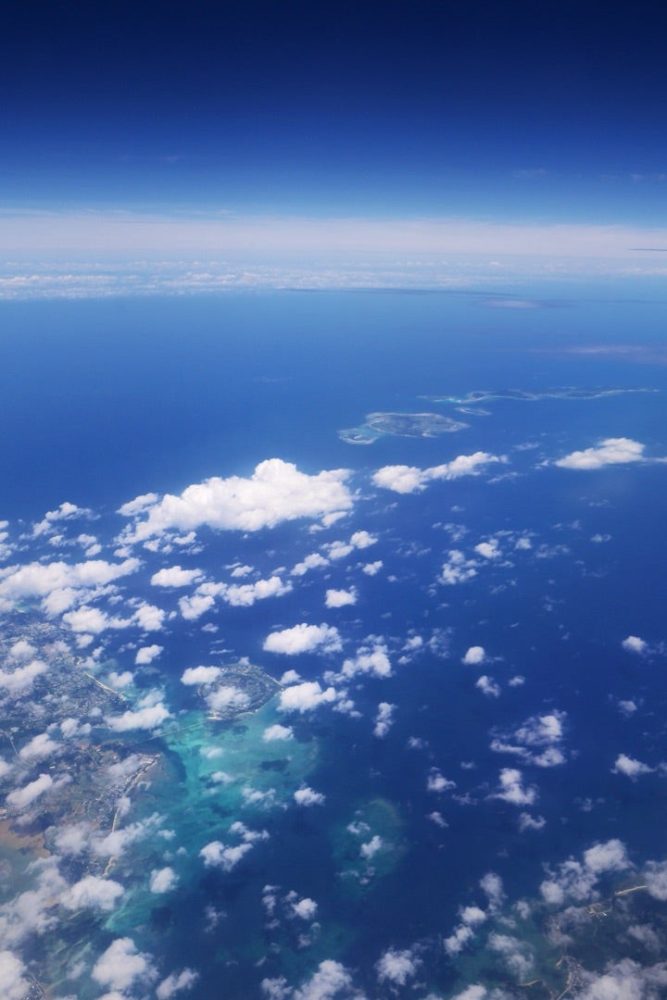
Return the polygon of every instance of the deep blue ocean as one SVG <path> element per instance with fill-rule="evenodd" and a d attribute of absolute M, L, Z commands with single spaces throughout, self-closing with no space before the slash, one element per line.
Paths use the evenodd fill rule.
<path fill-rule="evenodd" d="M 394 666 L 391 678 L 356 676 L 348 685 L 360 718 L 326 708 L 292 717 L 294 744 L 262 746 L 258 727 L 280 718 L 273 704 L 220 730 L 222 753 L 256 787 L 278 788 L 278 808 L 240 806 L 237 792 L 197 800 L 199 746 L 162 734 L 172 777 L 149 788 L 129 819 L 160 811 L 175 839 L 143 841 L 122 858 L 115 875 L 130 894 L 117 912 L 47 931 L 89 963 L 118 935 L 131 936 L 164 975 L 188 965 L 199 973 L 188 994 L 196 1000 L 243 1000 L 270 995 L 311 1000 L 316 992 L 295 993 L 326 959 L 344 964 L 359 991 L 316 995 L 451 997 L 474 981 L 511 989 L 479 937 L 458 960 L 442 949 L 464 905 L 486 905 L 478 882 L 490 870 L 502 877 L 506 906 L 537 898 L 546 871 L 603 841 L 622 840 L 635 869 L 666 854 L 667 786 L 663 770 L 667 692 L 664 572 L 667 549 L 665 510 L 666 457 L 667 297 L 657 285 L 618 288 L 607 285 L 514 290 L 507 296 L 465 293 L 248 293 L 210 297 L 12 303 L 0 306 L 1 518 L 23 529 L 66 500 L 99 514 L 87 527 L 113 552 L 117 507 L 141 493 L 176 493 L 211 476 L 248 476 L 261 460 L 280 457 L 308 473 L 347 467 L 360 497 L 346 520 L 314 535 L 300 520 L 255 533 L 202 531 L 203 550 L 181 555 L 142 554 L 150 571 L 179 562 L 218 579 L 231 563 L 249 563 L 264 579 L 326 543 L 365 529 L 379 538 L 374 547 L 298 580 L 288 594 L 247 607 L 219 606 L 211 617 L 187 623 L 178 618 L 178 592 L 155 593 L 144 573 L 130 592 L 175 613 L 158 639 L 164 655 L 136 681 L 138 694 L 160 684 L 172 709 L 193 712 L 196 704 L 178 681 L 185 667 L 248 658 L 277 679 L 291 666 L 305 679 L 319 680 L 372 638 L 382 636 Z M 373 488 L 371 474 L 385 465 L 432 467 L 480 451 L 509 459 L 483 475 L 439 482 L 409 496 Z M 337 435 L 372 413 L 440 413 L 469 425 L 456 433 L 426 438 L 385 435 L 366 447 L 351 445 Z M 491 748 L 493 738 L 509 743 L 526 719 L 562 712 L 564 763 L 548 768 Z M 336 625 L 344 639 L 344 654 L 273 657 L 262 649 L 267 634 L 299 622 Z M 198 849 L 237 819 L 271 835 L 230 872 L 202 867 Z M 611 437 L 642 442 L 647 461 L 583 471 L 555 467 L 554 460 Z M 451 587 L 437 581 L 450 549 L 466 551 L 494 536 L 504 554 L 478 563 L 475 578 Z M 472 408 L 422 398 L 514 389 L 537 395 L 565 388 L 625 391 L 591 398 L 490 399 Z M 316 901 L 318 929 L 308 931 L 284 909 L 270 928 L 261 901 L 266 885 Z M 357 818 L 384 841 L 373 872 L 360 880 L 358 843 L 345 828 Z M 518 768 L 539 797 L 526 807 L 495 798 L 501 768 Z M 179 886 L 163 898 L 146 896 L 145 872 L 166 862 L 179 872 Z M 131 668 L 137 635 L 103 633 L 104 658 Z M 403 979 L 382 978 L 376 965 L 387 949 L 409 953 L 415 969 Z M 84 975 L 78 984 L 59 979 L 54 997 L 98 997 L 104 990 Z M 294 809 L 289 781 L 306 784 L 326 796 L 321 808 Z M 357 588 L 355 605 L 329 609 L 323 603 L 325 586 Z M 372 734 L 378 703 L 395 705 L 394 726 L 382 740 Z M 652 768 L 635 781 L 612 771 L 620 753 Z M 400 665 L 402 646 L 415 633 L 425 641 L 421 654 Z M 441 795 L 426 788 L 433 768 L 456 785 Z M 460 663 L 471 645 L 487 651 L 483 668 Z M 646 655 L 633 655 L 621 646 L 628 634 L 647 641 Z M 374 559 L 384 564 L 377 576 L 363 575 L 358 566 Z M 521 812 L 545 822 L 539 830 L 520 828 Z M 475 685 L 481 674 L 500 686 L 496 696 Z M 284 980 L 284 993 L 261 991 L 265 979 Z M 153 986 L 136 984 L 126 996 L 153 996 Z M 632 869 L 619 867 L 615 879 L 632 879 Z"/>

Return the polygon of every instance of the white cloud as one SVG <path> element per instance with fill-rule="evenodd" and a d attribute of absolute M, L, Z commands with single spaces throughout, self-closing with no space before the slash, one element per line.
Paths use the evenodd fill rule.
<path fill-rule="evenodd" d="M 190 585 L 202 576 L 201 570 L 195 569 L 183 569 L 179 564 L 174 566 L 162 569 L 153 574 L 150 581 L 151 585 L 168 588 L 178 588 Z"/>
<path fill-rule="evenodd" d="M 155 493 L 148 493 L 136 497 L 134 500 L 126 502 L 116 512 L 126 517 L 132 517 L 155 505 L 160 497 Z"/>
<path fill-rule="evenodd" d="M 333 1000 L 341 995 L 341 991 L 352 989 L 352 980 L 350 975 L 341 963 L 331 960 L 323 960 L 314 975 L 293 994 L 293 1000 Z"/>
<path fill-rule="evenodd" d="M 410 950 L 395 950 L 391 948 L 384 953 L 376 964 L 377 977 L 380 982 L 387 982 L 403 986 L 416 975 L 420 962 Z"/>
<path fill-rule="evenodd" d="M 293 739 L 294 735 L 292 727 L 289 727 L 278 724 L 274 724 L 266 728 L 263 733 L 262 738 L 265 742 L 284 741 Z"/>
<path fill-rule="evenodd" d="M 179 600 L 179 608 L 184 619 L 189 621 L 197 619 L 214 606 L 215 602 L 213 596 L 196 594 L 189 597 L 184 597 Z"/>
<path fill-rule="evenodd" d="M 363 550 L 376 544 L 378 540 L 377 536 L 372 534 L 365 530 L 360 530 L 353 533 L 350 538 L 350 543 L 355 549 Z"/>
<path fill-rule="evenodd" d="M 218 680 L 222 673 L 222 668 L 215 666 L 200 666 L 186 668 L 181 677 L 181 683 L 187 686 L 198 685 L 206 685 L 214 683 Z"/>
<path fill-rule="evenodd" d="M 506 458 L 479 451 L 473 454 L 459 456 L 448 463 L 424 469 L 402 465 L 386 466 L 376 471 L 372 478 L 375 485 L 402 494 L 415 493 L 423 490 L 430 482 L 438 480 L 451 480 L 470 475 L 478 475 L 484 467 L 491 463 L 504 462 Z"/>
<path fill-rule="evenodd" d="M 344 661 L 341 670 L 341 676 L 347 679 L 351 679 L 356 676 L 361 674 L 384 678 L 392 676 L 392 668 L 385 645 L 379 643 L 372 647 L 361 647 L 354 658 L 349 658 Z"/>
<path fill-rule="evenodd" d="M 109 879 L 88 875 L 70 887 L 61 898 L 62 905 L 68 910 L 78 910 L 86 908 L 97 909 L 108 912 L 113 909 L 124 892 L 123 886 L 117 882 Z"/>
<path fill-rule="evenodd" d="M 621 644 L 624 650 L 640 655 L 646 652 L 648 647 L 646 641 L 637 636 L 629 635 L 623 640 Z"/>
<path fill-rule="evenodd" d="M 294 915 L 304 920 L 309 921 L 314 920 L 317 914 L 318 905 L 314 900 L 305 897 L 300 899 L 296 902 L 291 904 L 292 911 Z"/>
<path fill-rule="evenodd" d="M 326 592 L 325 603 L 327 608 L 338 608 L 351 605 L 355 605 L 357 601 L 357 592 L 355 588 L 352 588 L 348 591 L 344 590 L 328 589 Z"/>
<path fill-rule="evenodd" d="M 84 634 L 97 635 L 109 629 L 124 629 L 130 627 L 132 620 L 109 616 L 99 608 L 85 606 L 63 614 L 63 621 L 75 634 Z"/>
<path fill-rule="evenodd" d="M 623 775 L 633 780 L 642 775 L 651 773 L 654 769 L 642 762 L 628 755 L 622 753 L 617 756 L 612 772 Z"/>
<path fill-rule="evenodd" d="M 318 626 L 301 623 L 290 628 L 269 634 L 264 641 L 263 647 L 265 651 L 286 655 L 296 655 L 317 650 L 327 653 L 335 652 L 343 648 L 338 629 L 323 623 Z"/>
<path fill-rule="evenodd" d="M 149 886 L 151 892 L 157 894 L 162 894 L 171 891 L 178 883 L 178 878 L 172 867 L 167 866 L 161 869 L 155 869 L 151 872 Z"/>
<path fill-rule="evenodd" d="M 298 806 L 311 807 L 315 805 L 322 805 L 325 801 L 325 796 L 321 793 L 307 786 L 303 786 L 294 792 L 294 799 Z"/>
<path fill-rule="evenodd" d="M 466 558 L 464 553 L 459 550 L 450 550 L 448 554 L 448 559 L 443 565 L 439 578 L 439 582 L 446 585 L 454 585 L 468 581 L 477 575 L 477 568 L 478 564 L 475 560 Z"/>
<path fill-rule="evenodd" d="M 11 952 L 3 949 L 0 953 L 0 992 L 4 1000 L 23 1000 L 30 988 L 29 982 L 24 978 L 25 968 L 23 961 Z"/>
<path fill-rule="evenodd" d="M 511 768 L 503 768 L 500 773 L 499 781 L 500 785 L 499 790 L 490 797 L 499 799 L 516 806 L 528 806 L 534 804 L 537 798 L 537 790 L 532 786 L 524 787 L 522 774 L 520 770 Z"/>
<path fill-rule="evenodd" d="M 627 869 L 630 863 L 623 843 L 615 838 L 608 841 L 595 844 L 583 853 L 584 863 L 588 869 L 597 874 L 613 871 L 621 871 Z"/>
<path fill-rule="evenodd" d="M 97 961 L 92 971 L 92 977 L 100 984 L 122 992 L 127 990 L 139 980 L 149 982 L 155 978 L 155 972 L 148 956 L 138 952 L 134 943 L 129 937 L 115 939 Z"/>
<path fill-rule="evenodd" d="M 382 839 L 379 835 L 373 835 L 369 841 L 365 842 L 360 845 L 360 856 L 369 862 L 378 852 L 382 850 L 384 843 Z"/>
<path fill-rule="evenodd" d="M 658 862 L 652 861 L 648 861 L 643 872 L 643 877 L 647 885 L 647 890 L 652 897 L 663 902 L 667 901 L 667 861 Z"/>
<path fill-rule="evenodd" d="M 279 576 L 275 575 L 267 579 L 262 579 L 249 584 L 223 586 L 220 591 L 220 595 L 225 602 L 232 606 L 241 607 L 253 606 L 256 601 L 274 597 L 283 596 L 293 590 L 290 582 L 284 582 Z"/>
<path fill-rule="evenodd" d="M 248 707 L 250 700 L 248 694 L 233 685 L 223 685 L 210 691 L 206 696 L 206 701 L 210 709 L 215 712 L 225 711 L 231 709 L 242 710 Z"/>
<path fill-rule="evenodd" d="M 583 858 L 581 862 L 571 858 L 561 864 L 540 887 L 541 895 L 548 904 L 561 906 L 568 898 L 579 902 L 589 900 L 599 878 L 606 873 L 623 871 L 631 866 L 623 843 L 616 838 L 608 841 L 595 844 L 583 854 Z"/>
<path fill-rule="evenodd" d="M 502 956 L 505 964 L 510 972 L 519 980 L 525 980 L 533 973 L 534 961 L 532 950 L 528 944 L 510 935 L 493 932 L 488 939 L 488 947 Z"/>
<path fill-rule="evenodd" d="M 485 662 L 487 658 L 485 649 L 481 646 L 470 646 L 462 659 L 462 663 L 466 665 L 479 665 Z"/>
<path fill-rule="evenodd" d="M 497 753 L 511 754 L 523 762 L 544 768 L 549 768 L 563 764 L 566 758 L 561 746 L 563 740 L 566 713 L 555 709 L 552 712 L 530 717 L 515 730 L 500 737 L 495 737 L 491 743 L 491 750 Z"/>
<path fill-rule="evenodd" d="M 485 1000 L 488 994 L 487 988 L 485 986 L 478 984 L 473 984 L 454 996 L 451 1000 Z"/>
<path fill-rule="evenodd" d="M 643 461 L 645 445 L 631 439 L 622 437 L 604 439 L 595 447 L 573 452 L 554 462 L 557 467 L 578 470 L 596 470 L 608 465 L 633 463 Z"/>
<path fill-rule="evenodd" d="M 48 733 L 44 732 L 33 737 L 28 743 L 24 745 L 19 754 L 20 761 L 29 762 L 41 761 L 51 756 L 59 750 L 61 745 L 51 739 Z"/>
<path fill-rule="evenodd" d="M 377 575 L 383 567 L 383 563 L 380 559 L 372 563 L 368 563 L 362 566 L 362 572 L 371 577 Z"/>
<path fill-rule="evenodd" d="M 228 872 L 232 870 L 252 848 L 252 844 L 246 842 L 239 845 L 231 846 L 225 846 L 221 841 L 213 841 L 202 848 L 199 853 L 203 860 L 206 867 L 221 867 L 224 871 Z"/>
<path fill-rule="evenodd" d="M 11 671 L 0 670 L 0 690 L 5 692 L 11 697 L 18 697 L 31 690 L 37 677 L 46 672 L 48 668 L 43 661 L 36 659 L 23 666 L 16 667 Z"/>
<path fill-rule="evenodd" d="M 147 603 L 142 603 L 137 609 L 132 619 L 142 631 L 159 631 L 163 626 L 165 615 L 164 610 Z"/>
<path fill-rule="evenodd" d="M 456 787 L 456 783 L 444 776 L 438 768 L 432 767 L 428 775 L 426 787 L 428 791 L 440 794 Z"/>
<path fill-rule="evenodd" d="M 188 968 L 184 968 L 180 973 L 172 973 L 159 983 L 156 989 L 156 996 L 157 1000 L 169 1000 L 178 993 L 190 989 L 197 981 L 199 977 L 198 973 Z"/>
<path fill-rule="evenodd" d="M 106 723 L 109 728 L 117 732 L 125 732 L 135 730 L 152 730 L 158 727 L 172 715 L 162 702 L 152 705 L 147 705 L 134 711 L 128 710 L 119 716 L 111 716 L 106 718 Z"/>
<path fill-rule="evenodd" d="M 45 599 L 52 594 L 61 592 L 72 593 L 76 596 L 78 592 L 105 585 L 137 571 L 140 565 L 139 559 L 129 558 L 120 563 L 113 564 L 102 560 L 92 560 L 75 564 L 67 564 L 63 562 L 41 563 L 33 562 L 20 567 L 10 567 L 2 572 L 0 583 L 0 606 L 11 607 L 16 600 L 39 598 Z"/>
<path fill-rule="evenodd" d="M 491 677 L 487 675 L 481 675 L 475 683 L 475 687 L 481 691 L 486 697 L 498 698 L 501 693 L 501 689 L 498 683 Z"/>
<path fill-rule="evenodd" d="M 298 576 L 302 576 L 313 569 L 326 567 L 330 564 L 329 560 L 318 553 L 311 553 L 305 557 L 302 561 L 294 565 L 291 571 L 291 575 Z"/>
<path fill-rule="evenodd" d="M 39 775 L 36 779 L 24 786 L 11 791 L 7 796 L 7 804 L 12 808 L 20 810 L 25 809 L 51 788 L 53 784 L 53 780 L 50 775 L 44 773 Z"/>
<path fill-rule="evenodd" d="M 163 650 L 162 646 L 156 644 L 152 644 L 138 648 L 135 658 L 135 665 L 146 665 L 151 663 L 160 655 Z"/>
<path fill-rule="evenodd" d="M 134 676 L 132 672 L 128 671 L 123 671 L 121 674 L 115 671 L 111 671 L 107 679 L 110 686 L 117 690 L 120 690 L 131 685 L 134 680 Z"/>
<path fill-rule="evenodd" d="M 541 816 L 533 817 L 528 813 L 522 812 L 518 818 L 518 828 L 520 832 L 533 831 L 540 831 L 545 827 L 546 823 L 545 818 Z"/>
<path fill-rule="evenodd" d="M 498 559 L 501 555 L 498 541 L 494 538 L 489 541 L 481 542 L 474 546 L 474 549 L 476 553 L 486 559 L 491 560 Z"/>
<path fill-rule="evenodd" d="M 384 738 L 388 733 L 394 721 L 394 714 L 396 709 L 395 705 L 385 702 L 381 702 L 378 706 L 378 710 L 373 731 L 373 735 L 378 738 Z"/>
<path fill-rule="evenodd" d="M 43 520 L 33 525 L 33 536 L 38 537 L 47 533 L 53 530 L 53 525 L 60 521 L 88 517 L 91 515 L 91 511 L 87 509 L 79 507 L 71 502 L 64 501 L 57 509 L 47 512 Z"/>
<path fill-rule="evenodd" d="M 275 458 L 260 463 L 249 478 L 234 476 L 226 479 L 215 477 L 187 487 L 180 496 L 167 494 L 160 500 L 143 507 L 142 516 L 125 534 L 124 541 L 141 542 L 169 531 L 187 531 L 206 526 L 218 530 L 254 531 L 274 527 L 283 521 L 304 518 L 318 519 L 328 513 L 350 510 L 354 498 L 345 484 L 350 472 L 343 469 L 324 471 L 312 476 L 301 472 L 294 465 Z"/>

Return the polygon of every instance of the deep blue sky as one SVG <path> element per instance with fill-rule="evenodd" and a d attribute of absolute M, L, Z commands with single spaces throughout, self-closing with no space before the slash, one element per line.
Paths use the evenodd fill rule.
<path fill-rule="evenodd" d="M 283 0 L 84 2 L 5 0 L 0 45 L 0 198 L 4 206 L 114 205 L 137 208 L 149 205 L 346 214 L 446 213 L 490 217 L 663 223 L 667 168 L 667 61 L 664 56 L 667 10 L 663 3 L 577 0 L 405 0 L 294 2 Z"/>

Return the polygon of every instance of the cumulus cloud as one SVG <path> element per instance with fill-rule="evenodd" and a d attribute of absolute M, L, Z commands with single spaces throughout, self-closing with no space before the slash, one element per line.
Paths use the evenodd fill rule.
<path fill-rule="evenodd" d="M 227 846 L 219 841 L 213 841 L 203 847 L 199 853 L 206 867 L 219 867 L 228 872 L 232 870 L 252 848 L 252 843 L 246 842 L 233 846 Z"/>
<path fill-rule="evenodd" d="M 337 628 L 323 623 L 319 625 L 309 625 L 305 623 L 301 623 L 292 627 L 269 634 L 264 641 L 263 647 L 265 651 L 286 655 L 296 655 L 317 650 L 327 653 L 336 652 L 342 648 L 342 642 Z"/>
<path fill-rule="evenodd" d="M 52 740 L 48 733 L 44 732 L 33 737 L 28 743 L 24 745 L 19 754 L 20 761 L 31 763 L 43 760 L 51 756 L 60 749 L 60 744 Z"/>
<path fill-rule="evenodd" d="M 479 665 L 484 663 L 487 658 L 485 649 L 481 646 L 470 646 L 462 659 L 462 663 L 466 665 Z"/>
<path fill-rule="evenodd" d="M 237 607 L 248 607 L 254 605 L 257 601 L 273 597 L 283 596 L 293 590 L 290 582 L 284 582 L 279 576 L 275 575 L 267 579 L 261 579 L 249 584 L 233 585 L 222 585 L 219 591 L 219 595 L 225 603 Z"/>
<path fill-rule="evenodd" d="M 486 559 L 491 560 L 498 559 L 501 555 L 499 544 L 497 539 L 492 539 L 489 541 L 484 541 L 475 545 L 474 549 L 476 553 Z"/>
<path fill-rule="evenodd" d="M 108 716 L 105 721 L 108 727 L 117 732 L 125 732 L 133 730 L 152 730 L 157 728 L 172 715 L 161 701 L 156 704 L 146 704 L 136 710 L 128 710 L 118 716 Z"/>
<path fill-rule="evenodd" d="M 89 875 L 84 877 L 68 889 L 61 898 L 62 905 L 69 910 L 78 910 L 86 908 L 97 909 L 108 912 L 112 910 L 124 892 L 123 886 L 117 882 L 110 879 Z"/>
<path fill-rule="evenodd" d="M 491 677 L 487 675 L 481 675 L 475 683 L 475 687 L 483 693 L 487 697 L 498 698 L 501 693 L 501 689 L 498 683 Z"/>
<path fill-rule="evenodd" d="M 343 469 L 323 471 L 314 475 L 303 473 L 293 464 L 274 458 L 260 463 L 250 477 L 211 478 L 201 483 L 190 485 L 178 496 L 167 494 L 157 501 L 142 504 L 137 521 L 124 535 L 125 542 L 140 542 L 173 531 L 190 531 L 206 526 L 215 530 L 255 531 L 274 527 L 281 522 L 302 518 L 318 519 L 327 514 L 348 511 L 353 505 L 354 499 L 346 484 L 350 472 Z M 128 514 L 128 508 L 126 504 L 121 513 Z"/>
<path fill-rule="evenodd" d="M 152 982 L 155 977 L 155 971 L 148 956 L 137 951 L 136 947 L 129 937 L 115 939 L 97 961 L 92 970 L 92 976 L 99 984 L 121 992 L 127 990 L 139 981 L 144 982 Z"/>
<path fill-rule="evenodd" d="M 16 601 L 37 598 L 42 598 L 44 609 L 49 613 L 54 607 L 47 602 L 49 597 L 55 595 L 64 595 L 69 604 L 65 603 L 64 607 L 60 606 L 58 610 L 63 610 L 74 601 L 79 599 L 82 592 L 103 586 L 137 571 L 140 565 L 139 559 L 129 558 L 120 563 L 110 563 L 103 560 L 90 560 L 82 563 L 68 564 L 63 562 L 41 563 L 34 562 L 18 567 L 10 567 L 2 572 L 0 583 L 0 608 L 10 609 Z"/>
<path fill-rule="evenodd" d="M 554 462 L 557 467 L 578 470 L 597 470 L 608 465 L 634 463 L 643 461 L 645 446 L 641 443 L 628 438 L 605 438 L 596 446 L 579 451 L 575 451 Z"/>
<path fill-rule="evenodd" d="M 149 886 L 151 892 L 157 894 L 162 894 L 170 891 L 178 884 L 178 878 L 172 867 L 167 866 L 161 869 L 156 869 L 151 872 Z"/>
<path fill-rule="evenodd" d="M 303 576 L 311 570 L 325 567 L 330 565 L 329 559 L 326 558 L 319 553 L 311 553 L 293 567 L 291 571 L 291 575 L 298 576 Z"/>
<path fill-rule="evenodd" d="M 197 569 L 184 569 L 179 565 L 175 565 L 170 567 L 161 569 L 153 574 L 150 581 L 151 585 L 167 588 L 178 588 L 188 586 L 201 577 L 202 573 Z"/>
<path fill-rule="evenodd" d="M 139 647 L 135 656 L 135 665 L 147 665 L 151 663 L 160 655 L 163 650 L 162 646 L 155 644 Z"/>
<path fill-rule="evenodd" d="M 360 856 L 369 862 L 378 852 L 382 850 L 384 843 L 381 837 L 377 834 L 372 836 L 370 840 L 361 844 L 360 847 Z"/>
<path fill-rule="evenodd" d="M 250 700 L 248 694 L 239 688 L 232 685 L 222 685 L 209 692 L 206 696 L 206 701 L 210 709 L 215 712 L 219 712 L 226 711 L 230 709 L 242 710 L 248 707 Z"/>
<path fill-rule="evenodd" d="M 181 683 L 187 686 L 200 685 L 208 685 L 216 682 L 220 677 L 222 673 L 222 668 L 215 666 L 200 666 L 186 668 L 181 677 Z"/>
<path fill-rule="evenodd" d="M 36 779 L 24 786 L 13 790 L 7 796 L 7 803 L 12 809 L 23 810 L 29 806 L 53 786 L 53 780 L 50 775 L 42 772 Z"/>
<path fill-rule="evenodd" d="M 523 776 L 520 770 L 511 768 L 505 768 L 500 771 L 499 782 L 499 789 L 490 797 L 499 799 L 516 806 L 528 806 L 534 804 L 537 798 L 537 789 L 532 786 L 527 787 L 523 786 Z"/>
<path fill-rule="evenodd" d="M 322 689 L 318 681 L 306 681 L 299 684 L 287 686 L 280 694 L 278 708 L 283 711 L 297 711 L 301 713 L 313 710 L 323 704 L 335 702 L 337 694 L 333 687 Z"/>
<path fill-rule="evenodd" d="M 325 795 L 307 786 L 302 786 L 294 792 L 294 800 L 298 806 L 309 807 L 325 804 Z"/>
<path fill-rule="evenodd" d="M 172 973 L 159 983 L 156 989 L 156 996 L 157 1000 L 168 1000 L 177 994 L 190 989 L 194 986 L 199 977 L 197 972 L 188 968 L 184 968 L 180 973 Z"/>
<path fill-rule="evenodd" d="M 390 948 L 384 953 L 376 964 L 377 977 L 380 982 L 386 982 L 400 986 L 405 986 L 409 980 L 416 975 L 420 963 L 411 950 L 397 950 Z"/>
<path fill-rule="evenodd" d="M 12 670 L 0 670 L 0 691 L 5 693 L 13 699 L 29 692 L 32 688 L 36 679 L 47 671 L 47 664 L 40 660 L 36 659 L 24 665 L 17 666 Z"/>
<path fill-rule="evenodd" d="M 402 465 L 386 466 L 376 471 L 372 478 L 376 486 L 402 494 L 407 494 L 423 491 L 430 482 L 438 480 L 451 480 L 470 475 L 478 475 L 484 467 L 491 463 L 504 462 L 506 458 L 479 451 L 469 455 L 462 455 L 445 464 L 424 469 Z"/>
<path fill-rule="evenodd" d="M 545 768 L 561 765 L 566 759 L 562 746 L 567 713 L 557 710 L 551 712 L 530 717 L 515 730 L 495 736 L 491 743 L 491 751 L 512 755 L 525 763 Z"/>
<path fill-rule="evenodd" d="M 341 676 L 347 679 L 351 679 L 361 674 L 384 678 L 390 677 L 392 673 L 392 666 L 388 656 L 386 646 L 380 642 L 373 646 L 361 647 L 354 658 L 344 660 L 341 670 Z"/>
<path fill-rule="evenodd" d="M 275 724 L 266 728 L 263 733 L 262 738 L 265 742 L 284 741 L 293 739 L 294 735 L 292 727 L 284 726 L 280 724 Z"/>
<path fill-rule="evenodd" d="M 341 963 L 331 960 L 323 960 L 314 975 L 301 986 L 293 995 L 293 1000 L 333 1000 L 341 995 L 341 991 L 349 991 L 352 987 L 352 980 L 350 974 Z M 271 996 L 263 986 L 266 996 Z"/>
<path fill-rule="evenodd" d="M 598 842 L 583 853 L 582 862 L 571 858 L 561 864 L 540 886 L 541 895 L 548 904 L 560 906 L 568 899 L 581 902 L 589 899 L 600 877 L 611 872 L 619 872 L 628 869 L 630 865 L 625 846 L 620 840 L 615 838 L 604 842 Z"/>
<path fill-rule="evenodd" d="M 621 643 L 623 649 L 629 652 L 641 655 L 647 651 L 648 645 L 646 641 L 637 636 L 629 635 Z"/>
<path fill-rule="evenodd" d="M 357 591 L 353 586 L 349 591 L 343 590 L 329 589 L 326 591 L 325 602 L 327 608 L 338 608 L 351 605 L 355 605 L 357 601 Z"/>
<path fill-rule="evenodd" d="M 0 992 L 5 1000 L 23 1000 L 30 988 L 29 982 L 24 978 L 25 968 L 23 961 L 11 952 L 3 949 L 0 953 Z"/>
<path fill-rule="evenodd" d="M 447 561 L 443 565 L 439 578 L 439 582 L 445 585 L 454 585 L 466 582 L 473 578 L 477 575 L 477 571 L 478 563 L 473 559 L 468 559 L 461 550 L 449 550 Z"/>
<path fill-rule="evenodd" d="M 307 897 L 304 897 L 292 903 L 291 908 L 293 914 L 301 919 L 308 921 L 314 920 L 317 914 L 318 904 L 313 900 Z"/>
<path fill-rule="evenodd" d="M 384 738 L 388 733 L 394 721 L 394 717 L 396 706 L 386 702 L 379 703 L 373 731 L 374 736 L 378 738 Z"/>
<path fill-rule="evenodd" d="M 92 512 L 86 508 L 82 508 L 68 501 L 64 501 L 59 507 L 52 511 L 48 511 L 45 515 L 42 521 L 38 522 L 33 525 L 33 537 L 39 537 L 54 530 L 53 526 L 58 522 L 86 517 L 90 517 Z"/>
<path fill-rule="evenodd" d="M 639 776 L 650 773 L 655 769 L 632 757 L 622 753 L 623 754 L 619 754 L 612 769 L 613 773 L 624 775 L 632 780 L 636 780 Z"/>

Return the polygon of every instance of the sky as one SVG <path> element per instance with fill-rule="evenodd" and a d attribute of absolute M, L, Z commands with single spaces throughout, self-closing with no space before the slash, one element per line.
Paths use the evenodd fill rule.
<path fill-rule="evenodd" d="M 375 222 L 460 220 L 516 226 L 570 225 L 588 227 L 626 226 L 627 240 L 667 247 L 663 206 L 667 179 L 665 104 L 667 70 L 662 49 L 667 13 L 660 2 L 611 3 L 594 0 L 495 0 L 402 0 L 321 2 L 248 0 L 223 3 L 170 1 L 102 4 L 57 1 L 10 2 L 3 5 L 0 75 L 2 114 L 0 209 L 5 219 L 1 255 L 44 253 L 43 224 L 70 255 L 73 221 L 83 213 L 104 223 L 137 217 L 190 223 L 242 221 L 253 250 L 258 220 L 281 221 L 277 237 L 282 244 L 298 219 L 324 222 L 317 252 L 328 255 L 331 225 L 345 219 Z M 129 232 L 118 243 L 106 242 L 103 251 L 128 256 L 148 249 Z M 153 238 L 148 250 L 179 251 L 180 235 Z M 413 253 L 415 248 L 387 230 L 379 245 Z M 579 256 L 577 239 L 559 252 Z M 96 249 L 85 235 L 79 253 Z M 226 237 L 213 248 L 230 252 Z M 298 244 L 298 253 L 312 253 L 312 245 Z M 518 252 L 534 253 L 530 240 Z M 453 250 L 468 253 L 467 241 Z M 446 240 L 437 250 L 452 252 Z"/>

